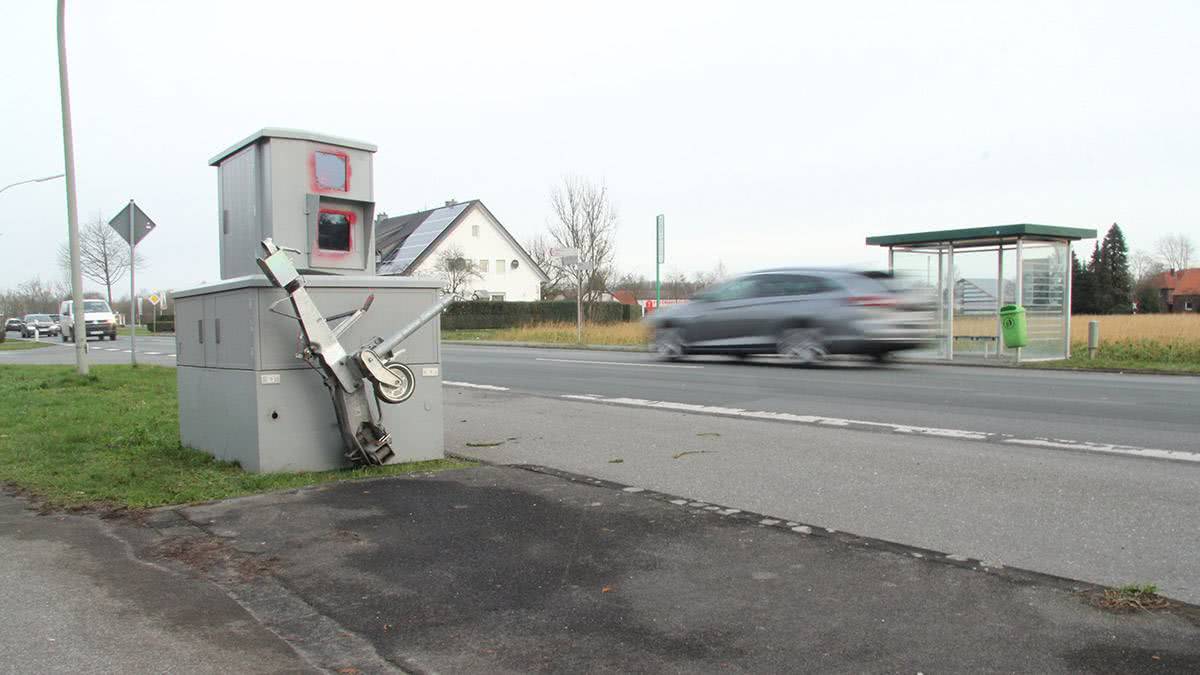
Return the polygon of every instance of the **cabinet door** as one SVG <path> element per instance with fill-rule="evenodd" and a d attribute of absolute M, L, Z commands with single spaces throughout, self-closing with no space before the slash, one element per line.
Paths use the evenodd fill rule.
<path fill-rule="evenodd" d="M 256 315 L 254 305 L 257 289 L 245 289 L 213 295 L 214 313 L 214 343 L 216 351 L 216 366 L 228 369 L 252 369 L 254 362 L 254 335 L 256 331 Z"/>
<path fill-rule="evenodd" d="M 204 366 L 209 367 L 216 367 L 218 363 L 215 326 L 215 305 L 214 296 L 208 295 L 203 297 L 203 314 L 200 332 L 204 356 Z"/>
<path fill-rule="evenodd" d="M 182 366 L 188 366 L 201 367 L 205 365 L 204 345 L 201 341 L 201 324 L 203 317 L 203 308 L 204 302 L 202 297 L 177 298 L 175 304 L 177 365 Z"/>

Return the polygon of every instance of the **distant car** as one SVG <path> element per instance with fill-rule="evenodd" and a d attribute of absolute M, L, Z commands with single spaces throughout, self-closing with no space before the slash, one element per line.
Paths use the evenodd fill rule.
<path fill-rule="evenodd" d="M 731 355 L 778 354 L 796 363 L 809 364 L 829 354 L 862 354 L 883 361 L 895 352 L 923 347 L 933 338 L 934 298 L 903 287 L 887 273 L 844 270 L 789 268 L 762 271 L 737 277 L 695 296 L 690 303 L 665 307 L 650 314 L 646 320 L 654 329 L 654 348 L 661 358 L 677 359 L 690 354 L 727 354 Z"/>
<path fill-rule="evenodd" d="M 25 316 L 22 322 L 21 335 L 26 338 L 32 338 L 35 334 L 35 329 L 38 335 L 52 336 L 57 334 L 59 329 L 57 325 L 48 314 L 30 314 Z"/>
<path fill-rule="evenodd" d="M 102 340 L 106 335 L 111 340 L 115 341 L 117 336 L 117 324 L 115 315 L 105 300 L 84 300 L 84 313 L 85 329 L 82 334 L 86 342 L 87 337 L 97 336 Z M 58 312 L 61 314 L 60 327 L 61 336 L 64 342 L 76 340 L 78 336 L 73 309 L 73 301 L 63 301 Z"/>
<path fill-rule="evenodd" d="M 15 331 L 20 332 L 23 328 L 23 321 L 19 318 L 14 317 L 8 319 L 5 323 L 5 333 Z"/>

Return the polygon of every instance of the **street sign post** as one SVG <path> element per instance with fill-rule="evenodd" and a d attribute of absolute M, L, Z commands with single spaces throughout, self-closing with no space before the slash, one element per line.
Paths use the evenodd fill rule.
<path fill-rule="evenodd" d="M 582 303 L 583 281 L 584 274 L 588 273 L 594 268 L 592 264 L 581 260 L 581 254 L 579 248 L 563 247 L 555 247 L 550 250 L 550 256 L 560 259 L 563 267 L 575 273 L 577 282 L 577 342 L 582 343 L 582 328 L 583 322 Z"/>
<path fill-rule="evenodd" d="M 656 218 L 656 297 L 655 310 L 661 305 L 661 288 L 660 267 L 665 261 L 665 214 L 659 214 Z"/>
<path fill-rule="evenodd" d="M 137 304 L 135 278 L 135 246 L 156 226 L 142 210 L 131 199 L 124 209 L 109 221 L 109 225 L 129 243 L 130 249 L 130 276 L 131 280 L 130 303 L 130 311 L 131 365 L 136 366 L 136 344 Z"/>

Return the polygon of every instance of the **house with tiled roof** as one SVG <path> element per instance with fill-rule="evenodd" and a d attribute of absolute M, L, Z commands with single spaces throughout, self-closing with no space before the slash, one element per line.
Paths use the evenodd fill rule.
<path fill-rule="evenodd" d="M 1193 312 L 1200 311 L 1200 267 L 1179 270 L 1169 270 L 1156 275 L 1150 282 L 1153 288 L 1157 289 L 1160 294 L 1160 300 L 1166 312 Z"/>
<path fill-rule="evenodd" d="M 468 297 L 475 296 L 479 299 L 501 301 L 533 301 L 541 299 L 541 284 L 549 281 L 549 277 L 533 260 L 527 252 L 479 199 L 460 202 L 450 200 L 442 207 L 379 220 L 376 225 L 377 274 L 434 278 L 439 275 L 435 269 L 440 251 L 458 251 L 478 273 L 462 291 Z"/>

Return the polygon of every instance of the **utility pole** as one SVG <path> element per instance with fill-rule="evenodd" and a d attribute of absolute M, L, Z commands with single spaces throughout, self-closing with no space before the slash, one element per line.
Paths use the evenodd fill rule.
<path fill-rule="evenodd" d="M 72 293 L 72 317 L 77 369 L 80 375 L 88 375 L 86 312 L 84 306 L 80 257 L 80 242 L 77 217 L 75 176 L 65 40 L 65 0 L 57 0 L 57 33 L 61 108 L 67 204 Z"/>
<path fill-rule="evenodd" d="M 659 214 L 656 218 L 656 278 L 655 283 L 656 293 L 655 310 L 657 311 L 661 305 L 661 289 L 660 268 L 665 259 L 665 214 Z"/>
<path fill-rule="evenodd" d="M 130 250 L 130 276 L 131 280 L 130 305 L 130 314 L 131 366 L 137 366 L 136 349 L 137 306 L 136 297 L 135 270 L 135 248 L 137 240 L 135 229 L 135 211 L 134 200 L 130 199 L 128 226 Z"/>

